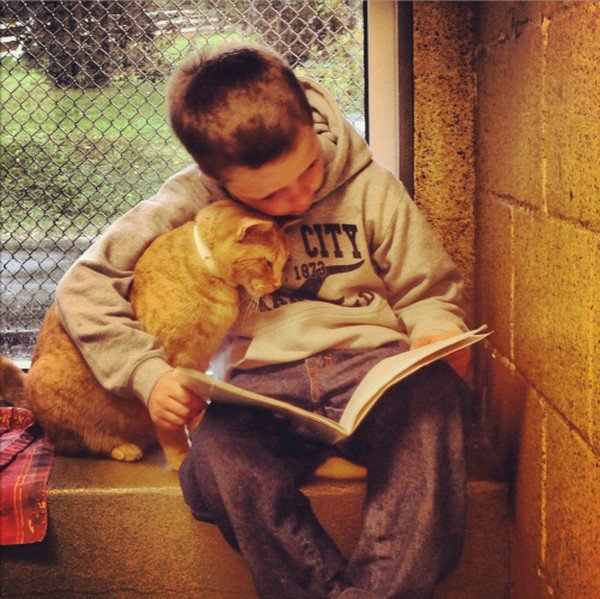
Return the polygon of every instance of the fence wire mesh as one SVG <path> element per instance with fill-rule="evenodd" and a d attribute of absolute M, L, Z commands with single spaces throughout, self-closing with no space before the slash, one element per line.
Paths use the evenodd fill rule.
<path fill-rule="evenodd" d="M 254 0 L 4 0 L 0 3 L 1 171 L 1 320 L 2 353 L 27 359 L 43 316 L 52 302 L 56 285 L 68 267 L 113 220 L 141 200 L 154 194 L 165 179 L 191 162 L 172 136 L 165 118 L 164 97 L 166 79 L 174 66 L 193 49 L 239 39 L 267 43 L 283 54 L 299 74 L 307 74 L 321 81 L 337 98 L 347 117 L 364 130 L 363 22 L 361 0 Z"/>

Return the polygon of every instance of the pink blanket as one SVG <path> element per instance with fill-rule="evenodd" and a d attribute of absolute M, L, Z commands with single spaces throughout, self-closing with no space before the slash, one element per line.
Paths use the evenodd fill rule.
<path fill-rule="evenodd" d="M 47 483 L 54 461 L 54 453 L 47 445 L 40 427 L 35 421 L 30 411 L 24 408 L 0 407 L 0 545 L 6 545 L 31 543 L 40 541 L 45 537 L 47 526 Z"/>

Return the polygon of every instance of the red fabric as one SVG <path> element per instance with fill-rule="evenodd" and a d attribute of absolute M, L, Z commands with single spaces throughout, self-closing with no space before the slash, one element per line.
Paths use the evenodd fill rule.
<path fill-rule="evenodd" d="M 54 461 L 54 453 L 46 444 L 41 428 L 35 421 L 30 411 L 24 408 L 0 407 L 0 545 L 6 545 L 31 543 L 40 541 L 45 537 L 47 526 L 47 483 Z"/>

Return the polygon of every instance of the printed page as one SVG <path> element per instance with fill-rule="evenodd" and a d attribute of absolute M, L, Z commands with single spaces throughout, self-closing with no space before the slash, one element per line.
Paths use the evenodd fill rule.
<path fill-rule="evenodd" d="M 485 325 L 477 329 L 412 350 L 384 359 L 375 365 L 365 376 L 354 392 L 340 420 L 339 424 L 350 434 L 355 430 L 377 400 L 388 388 L 425 366 L 444 357 L 479 341 L 491 334 Z"/>
<path fill-rule="evenodd" d="M 334 443 L 346 436 L 345 431 L 335 422 L 319 414 L 315 414 L 286 402 L 247 390 L 232 384 L 217 380 L 204 373 L 190 369 L 179 367 L 175 370 L 176 376 L 182 385 L 200 397 L 210 397 L 211 400 L 223 403 L 261 407 L 294 421 L 296 424 L 295 428 L 298 433 L 316 438 L 326 443 Z"/>

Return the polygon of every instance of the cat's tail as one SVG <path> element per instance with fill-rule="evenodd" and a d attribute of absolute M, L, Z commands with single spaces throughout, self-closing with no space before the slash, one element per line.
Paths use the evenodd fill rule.
<path fill-rule="evenodd" d="M 5 404 L 16 407 L 28 407 L 25 392 L 25 382 L 26 374 L 16 364 L 9 359 L 0 355 L 0 404 Z"/>

